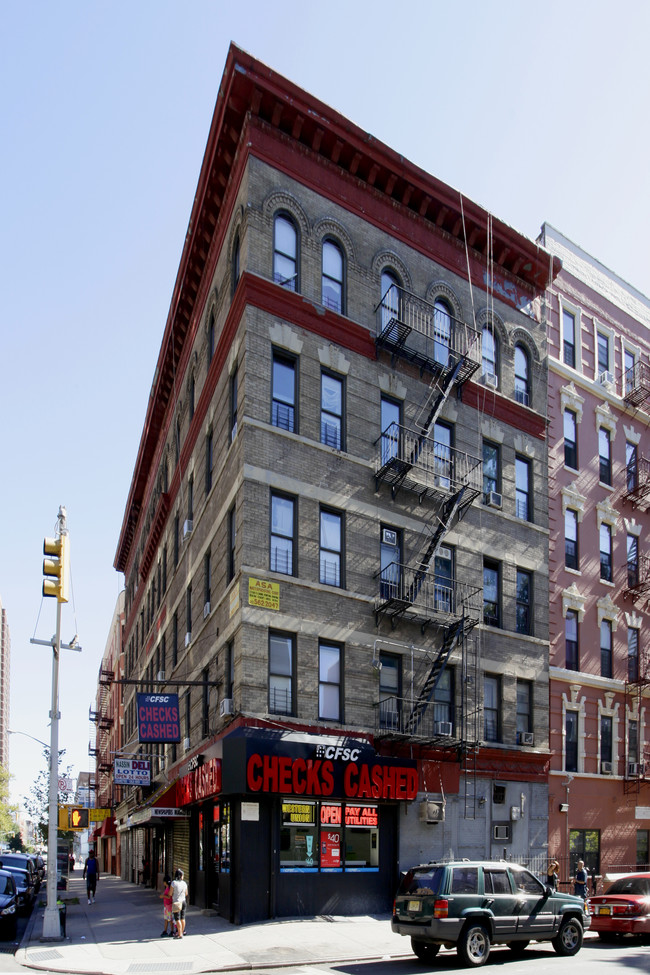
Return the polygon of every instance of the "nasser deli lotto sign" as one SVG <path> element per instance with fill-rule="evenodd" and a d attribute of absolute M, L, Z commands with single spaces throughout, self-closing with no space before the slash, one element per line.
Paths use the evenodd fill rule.
<path fill-rule="evenodd" d="M 414 763 L 397 763 L 354 749 L 356 760 L 341 758 L 316 757 L 308 758 L 299 756 L 253 753 L 247 758 L 246 771 L 247 791 L 255 793 L 276 793 L 314 797 L 325 797 L 336 796 L 349 799 L 396 800 L 410 800 L 416 797 L 418 789 L 417 770 Z"/>

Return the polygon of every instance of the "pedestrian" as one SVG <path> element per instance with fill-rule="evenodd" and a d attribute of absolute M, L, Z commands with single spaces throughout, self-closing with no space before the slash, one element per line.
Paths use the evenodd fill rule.
<path fill-rule="evenodd" d="M 85 862 L 83 872 L 83 877 L 86 881 L 87 889 L 88 904 L 94 903 L 97 883 L 99 879 L 99 866 L 93 849 L 90 849 L 88 857 Z"/>
<path fill-rule="evenodd" d="M 551 859 L 549 863 L 547 871 L 547 885 L 554 890 L 558 890 L 559 876 L 559 862 L 555 859 Z"/>
<path fill-rule="evenodd" d="M 146 857 L 142 857 L 142 882 L 144 886 L 149 886 L 150 876 L 151 872 L 149 859 Z"/>
<path fill-rule="evenodd" d="M 579 860 L 577 864 L 576 874 L 574 880 L 574 892 L 576 896 L 580 896 L 584 900 L 586 896 L 586 887 L 588 876 L 584 866 L 584 860 Z"/>
<path fill-rule="evenodd" d="M 69 859 L 69 864 L 71 873 L 72 872 L 74 871 L 75 862 L 75 858 L 73 854 L 70 854 Z"/>
<path fill-rule="evenodd" d="M 161 895 L 163 902 L 163 911 L 164 927 L 160 937 L 172 936 L 174 933 L 174 928 L 172 910 L 173 897 L 172 896 L 172 884 L 170 875 L 165 875 L 164 880 L 164 889 Z M 167 929 L 169 924 L 169 932 Z"/>
<path fill-rule="evenodd" d="M 172 911 L 176 929 L 173 937 L 180 938 L 184 937 L 185 931 L 185 922 L 186 902 L 188 894 L 188 889 L 187 884 L 183 878 L 183 872 L 180 868 L 175 871 L 174 881 L 172 883 Z"/>

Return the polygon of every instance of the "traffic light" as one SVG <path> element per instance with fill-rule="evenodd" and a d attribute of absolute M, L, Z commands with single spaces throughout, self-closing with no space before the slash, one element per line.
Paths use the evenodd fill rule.
<path fill-rule="evenodd" d="M 82 830 L 89 828 L 89 809 L 80 807 L 71 807 L 69 810 L 69 828 Z"/>
<path fill-rule="evenodd" d="M 44 538 L 43 553 L 50 558 L 43 559 L 43 573 L 46 578 L 43 581 L 43 596 L 56 597 L 59 602 L 68 602 L 69 554 L 69 542 L 67 534 L 61 534 L 55 538 Z"/>

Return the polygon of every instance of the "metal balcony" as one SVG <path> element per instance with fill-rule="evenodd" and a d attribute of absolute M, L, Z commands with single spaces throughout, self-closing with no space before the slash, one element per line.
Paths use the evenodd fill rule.
<path fill-rule="evenodd" d="M 429 624 L 449 628 L 464 620 L 465 631 L 479 623 L 481 588 L 445 578 L 428 571 L 428 565 L 423 561 L 416 567 L 397 562 L 393 562 L 384 567 L 377 575 L 379 586 L 379 595 L 375 602 L 375 615 L 377 623 L 382 616 L 388 617 L 393 625 L 402 617 L 421 625 L 423 632 Z"/>
<path fill-rule="evenodd" d="M 623 592 L 624 597 L 629 597 L 633 599 L 637 599 L 646 596 L 650 593 L 650 556 L 646 555 L 641 555 L 640 557 L 627 563 L 627 585 Z"/>
<path fill-rule="evenodd" d="M 413 728 L 412 717 L 415 701 L 410 698 L 389 696 L 374 705 L 374 733 L 377 738 L 405 738 L 430 743 L 444 747 L 458 747 L 460 731 L 456 715 L 450 715 L 448 707 L 434 701 L 430 702 L 417 727 Z"/>
<path fill-rule="evenodd" d="M 623 497 L 636 507 L 646 511 L 650 506 L 650 459 L 641 456 L 635 462 L 627 464 L 626 473 L 626 483 Z"/>
<path fill-rule="evenodd" d="M 624 399 L 627 404 L 635 408 L 646 408 L 650 402 L 650 366 L 644 362 L 638 361 L 623 373 L 623 387 Z"/>
<path fill-rule="evenodd" d="M 392 356 L 403 358 L 418 366 L 421 372 L 427 371 L 436 375 L 444 376 L 455 372 L 454 382 L 461 385 L 478 369 L 480 362 L 480 350 L 479 333 L 473 327 L 443 311 L 438 307 L 396 285 L 391 285 L 376 308 L 376 346 L 389 352 Z"/>
<path fill-rule="evenodd" d="M 397 423 L 392 423 L 381 435 L 374 445 L 378 448 L 375 473 L 376 489 L 381 481 L 390 485 L 394 497 L 402 484 L 421 496 L 435 494 L 445 497 L 465 486 L 473 496 L 472 501 L 482 491 L 482 460 L 429 437 L 423 436 Z"/>

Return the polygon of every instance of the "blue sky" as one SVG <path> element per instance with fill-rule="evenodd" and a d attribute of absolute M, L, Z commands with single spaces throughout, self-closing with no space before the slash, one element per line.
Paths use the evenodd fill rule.
<path fill-rule="evenodd" d="M 534 4 L 511 0 L 404 0 L 400 3 L 329 0 L 328 4 L 276 1 L 166 0 L 3 0 L 0 4 L 0 272 L 3 295 L 0 396 L 2 435 L 0 600 L 7 611 L 12 639 L 12 729 L 49 741 L 51 651 L 28 643 L 32 636 L 47 640 L 55 630 L 55 603 L 41 598 L 42 538 L 53 533 L 59 503 L 68 506 L 74 599 L 63 611 L 63 639 L 79 632 L 83 653 L 62 652 L 60 743 L 77 772 L 88 768 L 89 711 L 115 602 L 123 582 L 113 563 L 156 361 L 228 45 L 233 41 L 413 161 L 533 239 L 545 219 L 645 294 L 650 294 L 648 136 L 650 4 L 642 1 L 564 0 Z M 24 736 L 10 739 L 14 798 L 26 794 L 42 763 L 40 746 Z"/>

